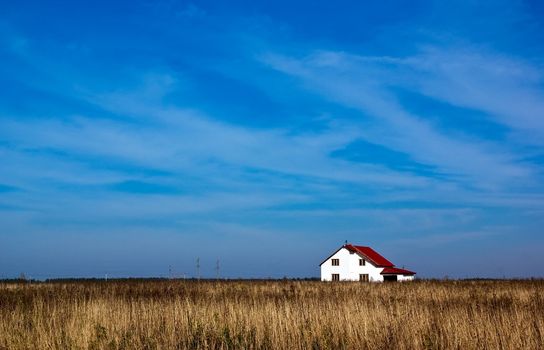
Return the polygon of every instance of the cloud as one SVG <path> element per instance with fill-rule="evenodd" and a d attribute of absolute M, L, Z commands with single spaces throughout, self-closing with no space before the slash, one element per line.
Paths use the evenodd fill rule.
<path fill-rule="evenodd" d="M 361 132 L 362 139 L 408 154 L 415 160 L 421 163 L 436 167 L 439 171 L 468 184 L 483 188 L 496 188 L 513 180 L 525 180 L 532 176 L 532 169 L 518 161 L 516 155 L 506 148 L 488 141 L 476 139 L 463 139 L 444 133 L 423 118 L 408 111 L 399 103 L 391 87 L 402 85 L 403 76 L 414 74 L 410 65 L 419 59 L 386 57 L 369 57 L 353 55 L 341 52 L 325 52 L 319 51 L 302 58 L 294 58 L 276 54 L 266 54 L 261 57 L 262 62 L 279 71 L 296 77 L 309 89 L 319 92 L 324 97 L 344 105 L 359 109 L 366 116 L 373 118 L 374 126 Z"/>
<path fill-rule="evenodd" d="M 16 143 L 24 148 L 37 148 L 68 149 L 72 152 L 100 156 L 117 157 L 139 164 L 166 170 L 181 170 L 215 160 L 236 166 L 258 168 L 287 174 L 361 183 L 379 183 L 395 185 L 423 185 L 426 181 L 413 175 L 390 171 L 373 165 L 355 164 L 330 157 L 330 153 L 357 138 L 358 130 L 349 124 L 331 123 L 326 130 L 315 132 L 294 133 L 289 129 L 273 129 L 263 130 L 233 125 L 210 118 L 195 110 L 185 109 L 161 103 L 161 96 L 168 91 L 171 79 L 161 77 L 156 80 L 149 80 L 140 91 L 117 92 L 110 94 L 97 94 L 85 97 L 105 110 L 132 117 L 134 121 L 96 119 L 80 116 L 73 116 L 66 121 L 54 120 L 35 120 L 22 122 L 5 118 L 3 136 L 7 141 Z M 149 99 L 149 90 L 153 90 L 156 97 Z"/>
<path fill-rule="evenodd" d="M 312 215 L 347 217 L 341 205 L 347 201 L 358 207 L 365 203 L 404 203 L 424 201 L 464 206 L 513 205 L 523 208 L 539 205 L 543 198 L 519 194 L 479 193 L 459 187 L 458 182 L 471 185 L 475 179 L 482 190 L 491 179 L 495 189 L 507 179 L 529 175 L 507 161 L 509 157 L 485 151 L 484 143 L 465 143 L 441 134 L 416 116 L 405 111 L 379 82 L 381 65 L 400 65 L 398 58 L 352 58 L 343 54 L 320 53 L 307 59 L 305 79 L 316 79 L 313 74 L 320 75 L 338 90 L 326 91 L 323 80 L 314 85 L 341 103 L 360 106 L 363 112 L 376 112 L 377 128 L 354 120 L 333 120 L 320 130 L 296 130 L 285 128 L 258 129 L 217 120 L 197 110 L 183 108 L 165 102 L 164 97 L 176 88 L 177 80 L 168 74 L 143 74 L 140 86 L 131 90 L 118 89 L 113 92 L 86 91 L 81 97 L 106 112 L 118 115 L 117 119 L 106 119 L 77 115 L 56 119 L 18 119 L 4 115 L 0 135 L 10 146 L 1 150 L 11 169 L 3 179 L 19 178 L 18 186 L 32 189 L 34 198 L 42 198 L 31 206 L 48 215 L 32 214 L 38 221 L 83 223 L 100 221 L 111 224 L 135 214 L 154 225 L 159 217 L 168 220 L 186 220 L 188 215 L 215 215 L 245 208 L 267 212 L 269 208 L 330 202 L 333 207 L 325 212 L 313 211 Z M 409 159 L 396 167 L 387 161 L 356 153 L 356 158 L 342 152 L 358 142 L 369 143 L 376 145 L 362 152 L 372 151 L 374 157 L 386 157 L 390 149 L 398 149 Z M 379 69 L 369 71 L 376 76 L 366 84 L 357 84 L 361 63 L 379 64 Z M 368 91 L 373 83 L 377 90 L 361 99 L 350 88 L 361 86 Z M 384 211 L 384 227 L 401 229 L 402 225 L 394 224 L 408 218 L 386 220 Z M 299 65 L 302 63 L 282 57 L 281 63 Z M 73 208 L 70 221 L 66 219 L 64 207 Z M 47 203 L 55 193 L 63 193 L 63 198 Z M 12 202 L 25 206 L 27 196 Z M 39 174 L 34 171 L 36 165 L 44 168 Z M 364 217 L 377 213 L 359 212 Z M 108 163 L 126 165 L 111 168 Z M 441 174 L 428 171 L 431 166 Z M 368 110 L 365 103 L 373 99 Z M 496 175 L 486 173 L 493 168 Z M 328 80 L 330 74 L 338 80 Z M 279 218 L 290 220 L 276 212 Z M 72 198 L 70 192 L 80 194 Z"/>
<path fill-rule="evenodd" d="M 176 79 L 158 74 L 145 74 L 139 87 L 130 91 L 117 90 L 113 92 L 84 92 L 81 98 L 93 103 L 104 112 L 119 115 L 118 119 L 71 115 L 60 118 L 19 118 L 9 115 L 3 115 L 0 137 L 4 142 L 0 149 L 4 163 L 9 171 L 0 174 L 0 181 L 10 181 L 26 190 L 26 194 L 0 198 L 0 204 L 16 205 L 26 210 L 27 225 L 38 227 L 45 225 L 79 227 L 92 224 L 101 227 L 129 226 L 134 224 L 146 226 L 166 225 L 170 226 L 189 221 L 216 221 L 225 216 L 246 220 L 241 212 L 252 211 L 256 221 L 269 208 L 288 204 L 320 201 L 332 195 L 352 197 L 355 188 L 422 189 L 434 182 L 412 173 L 387 169 L 383 166 L 353 162 L 333 156 L 334 151 L 350 143 L 359 133 L 358 128 L 348 123 L 332 122 L 326 128 L 315 131 L 293 130 L 289 128 L 259 129 L 219 121 L 192 109 L 186 109 L 165 103 L 162 98 L 176 87 Z"/>
<path fill-rule="evenodd" d="M 434 48 L 428 48 L 420 55 L 408 60 L 407 65 L 415 70 L 411 78 L 411 85 L 423 93 L 430 96 L 458 106 L 476 109 L 488 113 L 490 117 L 514 130 L 522 133 L 525 142 L 543 145 L 544 135 L 544 94 L 541 88 L 543 81 L 543 74 L 542 70 L 522 60 L 507 56 L 469 49 L 461 50 L 438 50 Z"/>

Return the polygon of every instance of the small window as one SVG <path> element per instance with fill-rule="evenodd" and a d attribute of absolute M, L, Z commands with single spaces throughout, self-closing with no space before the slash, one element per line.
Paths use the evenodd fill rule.
<path fill-rule="evenodd" d="M 340 281 L 339 274 L 332 274 L 332 281 Z"/>
<path fill-rule="evenodd" d="M 339 266 L 339 259 L 331 259 L 332 261 L 332 266 Z"/>
<path fill-rule="evenodd" d="M 354 254 L 354 251 L 350 251 L 350 254 Z"/>
<path fill-rule="evenodd" d="M 364 282 L 368 282 L 369 280 L 369 275 L 367 274 L 360 274 L 359 277 L 359 281 Z"/>
<path fill-rule="evenodd" d="M 365 266 L 366 264 L 366 260 L 364 259 L 359 259 L 359 265 L 361 266 Z"/>

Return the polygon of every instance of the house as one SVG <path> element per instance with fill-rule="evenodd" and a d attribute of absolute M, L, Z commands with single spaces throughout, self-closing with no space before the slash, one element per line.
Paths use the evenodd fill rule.
<path fill-rule="evenodd" d="M 365 282 L 402 281 L 409 281 L 414 279 L 415 272 L 396 267 L 388 260 L 371 248 L 363 246 L 358 246 L 346 243 L 327 258 L 320 264 L 322 281 L 361 281 Z"/>

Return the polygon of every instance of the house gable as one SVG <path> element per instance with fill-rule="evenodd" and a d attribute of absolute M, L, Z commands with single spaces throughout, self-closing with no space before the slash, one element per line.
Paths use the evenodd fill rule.
<path fill-rule="evenodd" d="M 335 255 L 341 250 L 345 248 L 345 246 L 342 246 L 335 251 L 329 256 L 320 263 L 319 266 L 323 265 L 326 262 Z"/>

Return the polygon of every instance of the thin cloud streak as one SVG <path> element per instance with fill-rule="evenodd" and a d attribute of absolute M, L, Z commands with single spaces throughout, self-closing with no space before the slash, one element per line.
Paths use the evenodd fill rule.
<path fill-rule="evenodd" d="M 262 61 L 277 70 L 300 78 L 307 88 L 316 90 L 325 97 L 358 109 L 375 118 L 376 123 L 382 123 L 382 133 L 375 135 L 364 133 L 364 137 L 371 141 L 409 154 L 416 160 L 436 167 L 446 173 L 461 180 L 465 177 L 472 183 L 482 188 L 495 188 L 514 179 L 523 179 L 531 176 L 532 170 L 515 161 L 516 157 L 498 146 L 476 140 L 460 140 L 440 132 L 417 116 L 405 110 L 388 90 L 389 79 L 396 73 L 397 66 L 390 72 L 380 64 L 375 70 L 374 62 L 397 63 L 398 60 L 390 58 L 377 58 L 365 59 L 342 53 L 319 52 L 302 59 L 296 59 L 274 54 L 263 55 Z"/>

